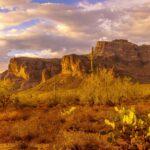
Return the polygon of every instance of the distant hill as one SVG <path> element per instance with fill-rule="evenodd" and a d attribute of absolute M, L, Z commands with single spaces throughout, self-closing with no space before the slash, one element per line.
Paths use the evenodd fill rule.
<path fill-rule="evenodd" d="M 150 45 L 143 45 L 139 46 L 130 42 L 126 40 L 120 39 L 121 40 L 105 41 L 98 41 L 93 49 L 90 54 L 84 55 L 79 55 L 73 54 L 64 56 L 62 59 L 52 59 L 32 58 L 20 57 L 11 59 L 8 68 L 5 72 L 0 75 L 1 80 L 11 80 L 12 82 L 16 82 L 20 85 L 20 89 L 27 89 L 36 85 L 40 83 L 44 83 L 45 82 L 53 77 L 58 74 L 63 75 L 70 75 L 73 77 L 81 77 L 86 74 L 89 74 L 92 70 L 95 71 L 102 68 L 113 68 L 116 74 L 120 76 L 129 76 L 135 80 L 146 83 L 150 83 Z"/>

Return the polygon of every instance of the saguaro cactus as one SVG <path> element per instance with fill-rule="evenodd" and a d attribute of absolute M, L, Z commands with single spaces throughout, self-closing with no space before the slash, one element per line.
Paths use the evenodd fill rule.
<path fill-rule="evenodd" d="M 91 69 L 91 73 L 93 73 L 94 69 L 94 48 L 93 46 L 91 52 L 90 57 Z"/>

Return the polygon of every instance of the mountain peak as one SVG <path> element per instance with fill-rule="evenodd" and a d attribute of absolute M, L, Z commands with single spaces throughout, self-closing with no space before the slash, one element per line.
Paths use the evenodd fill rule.
<path fill-rule="evenodd" d="M 32 83 L 37 84 L 41 82 L 44 82 L 54 76 L 58 74 L 69 74 L 73 76 L 82 76 L 91 72 L 91 70 L 97 70 L 103 68 L 113 68 L 118 75 L 123 76 L 129 76 L 139 81 L 144 82 L 150 82 L 150 45 L 145 45 L 139 46 L 126 40 L 122 39 L 118 39 L 111 41 L 98 41 L 95 46 L 92 50 L 93 59 L 92 61 L 90 55 L 81 55 L 73 54 L 64 56 L 62 59 L 51 59 L 33 58 L 23 57 L 15 58 L 11 58 L 8 70 L 1 75 L 1 79 L 9 79 L 16 82 L 20 81 L 23 87 L 27 85 L 32 87 Z M 93 64 L 93 69 L 90 68 Z"/>

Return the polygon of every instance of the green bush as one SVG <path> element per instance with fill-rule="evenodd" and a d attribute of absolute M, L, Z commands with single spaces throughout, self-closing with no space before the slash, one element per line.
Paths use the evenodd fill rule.
<path fill-rule="evenodd" d="M 115 77 L 113 71 L 111 70 L 104 69 L 94 74 L 90 75 L 84 80 L 82 85 L 79 91 L 80 98 L 82 102 L 89 103 L 94 102 L 92 103 L 101 104 L 117 104 L 121 103 L 124 100 L 129 100 L 138 99 L 142 97 L 143 95 L 143 91 L 140 87 L 138 83 L 132 83 L 130 79 L 126 77 L 124 78 Z"/>

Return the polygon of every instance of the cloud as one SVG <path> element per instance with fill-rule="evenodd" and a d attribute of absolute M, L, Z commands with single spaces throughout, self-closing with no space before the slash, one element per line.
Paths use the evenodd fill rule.
<path fill-rule="evenodd" d="M 0 7 L 10 7 L 14 6 L 23 5 L 31 2 L 31 0 L 0 0 Z"/>
<path fill-rule="evenodd" d="M 57 58 L 62 57 L 64 53 L 62 53 L 66 51 L 65 50 L 61 51 L 61 53 L 56 52 L 58 51 L 53 51 L 50 49 L 45 49 L 47 50 L 35 51 L 25 50 L 24 52 L 20 50 L 13 50 L 7 54 L 9 55 L 7 56 L 14 57 L 24 57 L 39 58 Z"/>
<path fill-rule="evenodd" d="M 31 56 L 36 57 L 43 56 L 41 57 L 54 56 L 61 57 L 62 55 L 72 53 L 87 53 L 92 45 L 99 39 L 111 40 L 117 38 L 125 38 L 133 42 L 141 44 L 144 43 L 150 43 L 149 39 L 150 31 L 150 0 L 127 0 L 123 1 L 117 0 L 106 0 L 103 2 L 91 3 L 87 1 L 82 1 L 75 5 L 71 5 L 51 3 L 43 3 L 45 4 L 34 3 L 29 0 L 0 0 L 0 6 L 4 7 L 8 7 L 9 11 L 5 11 L 0 13 L 0 61 L 4 56 L 6 57 L 4 63 L 10 57 L 18 55 Z M 35 24 L 34 20 L 38 20 Z M 13 52 L 13 55 L 9 55 Z"/>
<path fill-rule="evenodd" d="M 82 1 L 84 2 L 79 2 L 78 6 L 82 8 L 83 11 L 94 11 L 98 10 L 103 9 L 103 4 L 100 2 L 93 4 L 92 4 L 87 1 Z"/>

